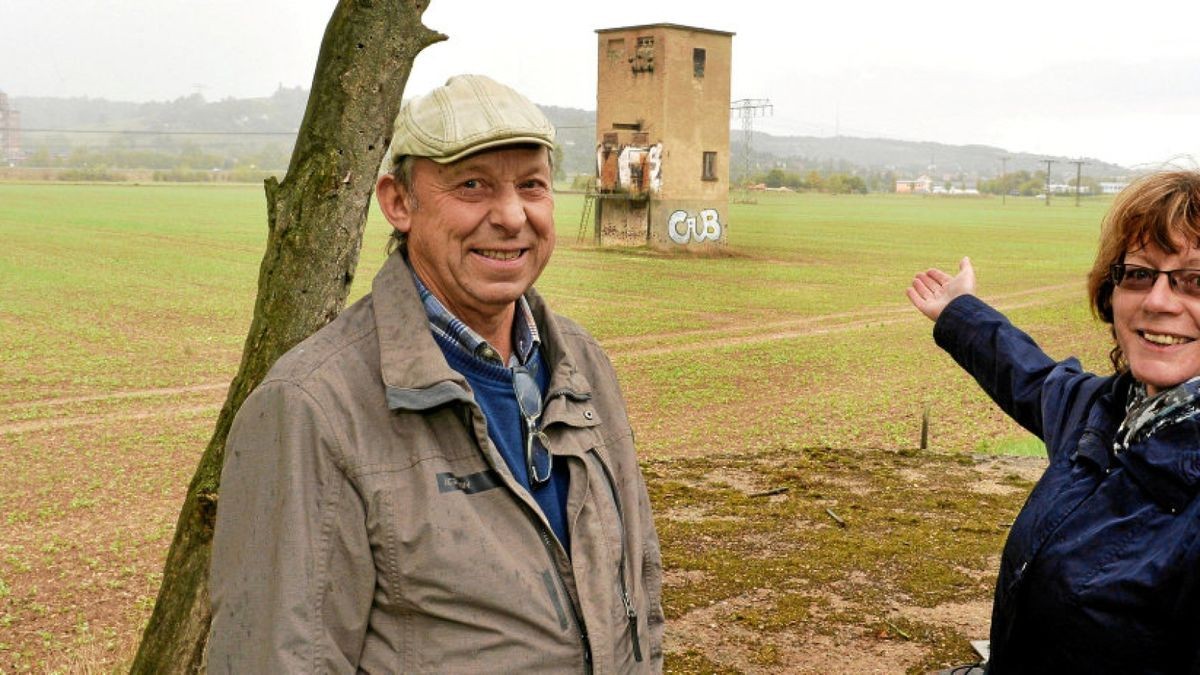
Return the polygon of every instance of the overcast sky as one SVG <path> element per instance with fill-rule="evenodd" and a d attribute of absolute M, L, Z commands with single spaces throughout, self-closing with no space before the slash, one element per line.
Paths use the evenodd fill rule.
<path fill-rule="evenodd" d="M 540 104 L 595 109 L 597 28 L 668 22 L 734 32 L 732 98 L 769 98 L 774 115 L 755 120 L 755 129 L 782 135 L 847 135 L 1000 146 L 1008 150 L 1096 158 L 1131 166 L 1200 165 L 1200 2 L 1048 2 L 1044 0 L 903 2 L 875 0 L 803 2 L 606 0 L 602 2 L 432 0 L 423 22 L 450 37 L 419 54 L 405 94 L 423 93 L 459 72 L 481 72 L 516 87 Z M 133 101 L 166 100 L 198 92 L 208 99 L 269 96 L 278 86 L 309 86 L 323 30 L 336 2 L 327 0 L 0 0 L 0 90 L 12 96 L 84 96 Z"/>

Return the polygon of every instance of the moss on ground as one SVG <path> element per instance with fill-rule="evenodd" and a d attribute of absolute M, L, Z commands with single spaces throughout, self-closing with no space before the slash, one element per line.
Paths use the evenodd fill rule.
<path fill-rule="evenodd" d="M 898 608 L 934 608 L 940 605 L 985 602 L 991 597 L 996 561 L 1011 521 L 1031 486 L 1028 480 L 1002 471 L 991 478 L 1006 489 L 978 490 L 984 475 L 976 468 L 984 459 L 958 454 L 829 448 L 781 448 L 769 451 L 646 461 L 645 468 L 668 574 L 686 577 L 687 583 L 669 583 L 663 594 L 668 625 L 686 620 L 690 613 L 725 603 L 730 607 L 721 624 L 739 625 L 758 636 L 750 659 L 760 667 L 780 663 L 782 647 L 806 635 L 833 635 L 849 631 L 883 640 L 906 640 L 919 644 L 924 657 L 912 670 L 918 672 L 973 658 L 969 642 L 984 635 L 965 635 L 954 625 L 906 617 Z M 716 672 L 700 653 L 670 654 L 668 663 L 691 672 Z"/>

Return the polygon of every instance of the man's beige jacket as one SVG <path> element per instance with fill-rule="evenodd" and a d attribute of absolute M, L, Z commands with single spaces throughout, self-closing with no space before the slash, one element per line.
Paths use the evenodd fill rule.
<path fill-rule="evenodd" d="M 372 292 L 280 359 L 240 409 L 228 439 L 214 539 L 210 587 L 213 615 L 207 667 L 213 673 L 399 672 L 656 672 L 662 665 L 661 559 L 645 486 L 635 457 L 633 437 L 612 366 L 596 342 L 576 324 L 550 312 L 533 290 L 527 295 L 542 336 L 545 362 L 551 369 L 543 426 L 554 454 L 568 459 L 570 476 L 567 516 L 572 545 L 569 558 L 527 490 L 516 482 L 488 436 L 486 422 L 464 378 L 448 366 L 429 330 L 425 314 L 402 256 L 393 253 L 374 281 Z"/>

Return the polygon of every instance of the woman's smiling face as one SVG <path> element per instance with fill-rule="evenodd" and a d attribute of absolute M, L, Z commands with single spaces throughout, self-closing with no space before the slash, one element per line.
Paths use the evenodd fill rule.
<path fill-rule="evenodd" d="M 1186 295 L 1172 287 L 1166 274 L 1158 274 L 1150 291 L 1132 291 L 1117 286 L 1112 293 L 1113 326 L 1117 341 L 1135 378 L 1146 385 L 1150 394 L 1172 387 L 1200 374 L 1200 298 Z M 1178 253 L 1169 253 L 1152 243 L 1126 254 L 1124 263 L 1157 270 L 1200 269 L 1200 249 L 1178 238 L 1174 243 Z"/>

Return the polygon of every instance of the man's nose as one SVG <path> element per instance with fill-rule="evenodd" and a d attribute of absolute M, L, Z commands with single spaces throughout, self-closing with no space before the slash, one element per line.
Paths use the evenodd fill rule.
<path fill-rule="evenodd" d="M 518 192 L 515 188 L 510 187 L 500 190 L 495 194 L 489 215 L 492 224 L 496 226 L 514 233 L 520 230 L 524 225 L 526 221 L 525 205 Z"/>

